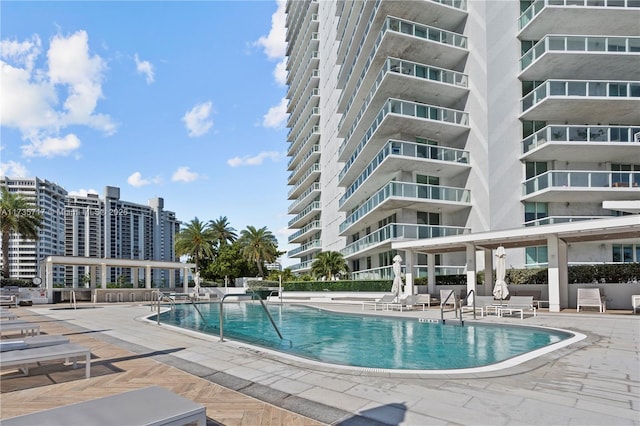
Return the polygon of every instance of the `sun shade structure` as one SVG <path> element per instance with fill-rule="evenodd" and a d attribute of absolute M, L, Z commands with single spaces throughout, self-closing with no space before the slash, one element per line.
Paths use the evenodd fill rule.
<path fill-rule="evenodd" d="M 509 291 L 505 280 L 506 272 L 506 252 L 504 247 L 500 246 L 497 250 L 495 255 L 496 259 L 496 280 L 493 292 L 494 297 L 501 300 L 505 299 L 509 295 Z"/>

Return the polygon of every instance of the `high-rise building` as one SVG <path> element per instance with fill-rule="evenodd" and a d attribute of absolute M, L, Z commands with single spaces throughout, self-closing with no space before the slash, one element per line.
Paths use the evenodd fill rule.
<path fill-rule="evenodd" d="M 65 251 L 65 223 L 64 214 L 67 191 L 62 187 L 45 179 L 36 178 L 12 178 L 4 176 L 0 179 L 0 186 L 5 186 L 9 192 L 19 194 L 32 204 L 43 217 L 42 225 L 38 232 L 39 238 L 35 241 L 22 238 L 19 234 L 11 234 L 9 241 L 9 265 L 2 265 L 3 268 L 9 267 L 9 274 L 10 278 L 31 279 L 38 275 L 40 261 L 49 255 L 63 255 Z M 64 276 L 64 267 L 56 266 L 53 271 L 53 280 L 60 283 Z M 20 214 L 29 214 L 29 212 L 23 212 Z"/>
<path fill-rule="evenodd" d="M 77 195 L 68 195 L 66 190 L 58 185 L 39 178 L 16 178 L 2 177 L 0 185 L 7 187 L 10 192 L 20 193 L 37 208 L 44 218 L 37 241 L 24 240 L 18 235 L 11 235 L 9 248 L 10 276 L 14 278 L 30 279 L 40 274 L 39 265 L 44 258 L 51 255 L 141 260 L 178 261 L 174 248 L 175 235 L 179 232 L 180 224 L 173 212 L 164 210 L 164 199 L 152 198 L 147 206 L 121 200 L 119 187 L 106 186 L 103 200 L 97 194 Z M 53 280 L 54 284 L 78 285 L 90 272 L 88 267 L 78 266 L 54 266 Z M 140 276 L 135 279 L 131 268 L 114 268 L 108 268 L 107 282 L 137 282 L 144 279 L 144 269 L 136 270 Z M 179 280 L 179 271 L 153 269 L 151 278 L 154 283 L 171 283 L 169 274 L 174 273 Z"/>
<path fill-rule="evenodd" d="M 287 2 L 289 155 L 290 243 L 300 244 L 287 255 L 301 260 L 292 269 L 296 272 L 307 272 L 316 253 L 335 249 L 344 255 L 355 278 L 392 276 L 392 242 L 601 218 L 639 211 L 634 206 L 640 199 L 640 24 L 640 0 L 493 0 L 353 1 L 329 2 L 299 0 Z M 640 242 L 626 241 L 621 243 L 573 244 L 568 253 L 570 262 L 640 261 Z M 513 266 L 534 266 L 547 264 L 546 245 L 518 249 L 510 258 Z M 465 253 L 443 253 L 434 257 L 440 274 L 461 272 Z M 413 261 L 416 276 L 426 276 L 427 256 L 418 254 Z"/>

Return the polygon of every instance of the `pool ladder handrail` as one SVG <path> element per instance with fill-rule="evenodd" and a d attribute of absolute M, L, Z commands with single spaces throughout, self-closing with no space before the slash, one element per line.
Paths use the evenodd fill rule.
<path fill-rule="evenodd" d="M 172 312 L 175 308 L 175 302 L 171 297 L 166 295 L 165 293 L 158 291 L 156 292 L 160 295 L 158 295 L 157 302 L 157 325 L 160 325 L 160 306 L 162 301 L 168 301 L 170 305 L 170 309 Z"/>
<path fill-rule="evenodd" d="M 441 315 L 441 324 L 445 324 L 446 322 L 444 318 L 444 312 L 449 312 L 454 311 L 457 319 L 459 317 L 460 321 L 460 325 L 463 325 L 462 316 L 462 311 L 460 308 L 460 303 L 456 296 L 455 291 L 450 291 L 448 295 L 441 303 L 440 309 Z M 453 296 L 454 308 L 450 309 L 445 310 L 446 302 Z"/>
<path fill-rule="evenodd" d="M 469 296 L 473 296 L 472 301 L 473 315 L 473 319 L 475 320 L 477 319 L 476 312 L 476 303 L 475 290 L 471 289 L 467 294 L 465 298 L 461 301 L 460 312 L 460 317 L 461 325 L 463 325 L 463 321 L 462 316 L 463 315 L 462 304 L 467 302 L 466 301 L 468 300 Z"/>
<path fill-rule="evenodd" d="M 267 309 L 262 299 L 257 293 L 252 292 L 250 293 L 227 294 L 222 297 L 220 304 L 220 342 L 224 341 L 223 315 L 224 309 L 224 300 L 228 297 L 232 296 L 241 297 L 245 297 L 250 294 L 253 301 L 257 297 L 267 316 L 271 323 L 281 340 L 283 340 L 283 337 L 271 315 Z"/>
<path fill-rule="evenodd" d="M 205 327 L 208 327 L 209 325 L 207 321 L 203 315 L 195 302 L 195 298 L 193 297 L 189 297 L 189 299 L 194 307 L 202 319 L 205 325 Z"/>

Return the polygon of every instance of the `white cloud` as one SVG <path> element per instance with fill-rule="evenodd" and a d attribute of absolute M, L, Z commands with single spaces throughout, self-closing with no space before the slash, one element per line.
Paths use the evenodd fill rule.
<path fill-rule="evenodd" d="M 199 178 L 199 174 L 195 172 L 190 171 L 189 167 L 182 166 L 175 171 L 172 176 L 172 181 L 177 182 L 184 182 L 186 183 L 191 182 Z"/>
<path fill-rule="evenodd" d="M 188 132 L 189 137 L 198 137 L 206 134 L 213 125 L 213 121 L 210 117 L 212 113 L 212 101 L 202 103 L 195 106 L 182 117 L 182 119 Z"/>
<path fill-rule="evenodd" d="M 145 76 L 147 84 L 151 84 L 155 81 L 154 78 L 154 72 L 153 65 L 148 61 L 140 61 L 137 53 L 133 56 L 136 64 L 136 69 L 139 74 L 143 74 Z"/>
<path fill-rule="evenodd" d="M 13 161 L 6 162 L 0 163 L 0 176 L 17 177 L 28 177 L 28 172 L 26 168 L 23 164 Z"/>
<path fill-rule="evenodd" d="M 250 166 L 261 165 L 264 161 L 264 160 L 269 158 L 273 161 L 279 161 L 285 155 L 276 151 L 266 151 L 254 156 L 236 157 L 227 160 L 227 164 L 232 167 L 243 166 Z"/>
<path fill-rule="evenodd" d="M 267 36 L 262 36 L 254 43 L 257 45 L 262 47 L 266 55 L 271 59 L 279 59 L 285 56 L 286 52 L 286 0 L 277 0 L 277 10 L 273 14 L 271 20 L 271 28 Z"/>
<path fill-rule="evenodd" d="M 137 187 L 135 188 L 141 187 L 147 185 L 151 183 L 151 180 L 142 178 L 142 174 L 139 172 L 135 172 L 129 176 L 127 180 L 128 183 L 132 186 Z"/>
<path fill-rule="evenodd" d="M 264 115 L 263 120 L 263 126 L 269 128 L 277 128 L 281 127 L 285 124 L 288 117 L 287 110 L 288 105 L 288 101 L 286 98 L 282 98 L 280 104 L 276 106 L 270 108 L 268 112 Z"/>
<path fill-rule="evenodd" d="M 284 87 L 287 83 L 287 79 L 288 75 L 286 67 L 287 59 L 283 58 L 276 66 L 273 72 L 274 77 L 276 81 L 279 85 Z"/>
<path fill-rule="evenodd" d="M 60 131 L 69 126 L 87 126 L 108 134 L 114 133 L 117 126 L 109 116 L 95 112 L 98 101 L 103 97 L 102 84 L 107 67 L 106 63 L 100 56 L 90 54 L 88 36 L 85 31 L 79 31 L 68 36 L 57 35 L 52 38 L 46 54 L 47 65 L 37 68 L 36 62 L 42 53 L 41 39 L 36 35 L 24 41 L 8 40 L 0 40 L 0 78 L 3 82 L 0 100 L 0 125 L 18 129 L 21 133 L 23 139 L 30 142 L 22 148 L 26 156 L 44 156 L 67 155 L 80 146 L 80 140 L 74 135 L 61 136 Z"/>
<path fill-rule="evenodd" d="M 99 194 L 97 190 L 93 189 L 80 189 L 76 191 L 69 191 L 68 194 L 70 196 L 78 196 L 85 197 L 89 194 L 94 194 L 98 195 Z"/>
<path fill-rule="evenodd" d="M 69 134 L 63 137 L 44 137 L 42 140 L 35 137 L 30 140 L 30 144 L 21 146 L 24 157 L 41 157 L 52 158 L 58 156 L 67 156 L 76 150 L 81 146 L 81 142 L 77 136 L 73 134 Z"/>

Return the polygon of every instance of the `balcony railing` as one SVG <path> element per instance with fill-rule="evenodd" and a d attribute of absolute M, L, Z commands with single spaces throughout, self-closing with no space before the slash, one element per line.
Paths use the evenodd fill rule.
<path fill-rule="evenodd" d="M 321 227 L 321 221 L 317 220 L 308 224 L 298 231 L 292 234 L 288 237 L 288 242 L 290 243 L 297 238 L 313 229 L 320 229 Z"/>
<path fill-rule="evenodd" d="M 319 153 L 320 151 L 320 144 L 316 144 L 311 147 L 311 148 L 305 155 L 298 166 L 292 171 L 288 177 L 288 180 L 291 180 L 300 170 L 306 166 L 306 161 L 315 154 Z"/>
<path fill-rule="evenodd" d="M 640 186 L 640 172 L 604 171 L 549 171 L 526 180 L 523 185 L 524 195 L 528 195 L 549 188 L 591 188 L 595 189 L 610 188 L 623 188 L 636 187 Z"/>
<path fill-rule="evenodd" d="M 406 157 L 426 159 L 468 164 L 469 160 L 469 155 L 468 151 L 431 145 L 393 140 L 389 140 L 385 146 L 383 147 L 355 181 L 346 191 L 339 201 L 340 207 L 376 169 L 385 159 L 391 155 L 405 156 Z M 344 167 L 339 175 L 339 182 L 352 165 L 354 161 L 350 160 Z"/>
<path fill-rule="evenodd" d="M 608 143 L 616 143 L 627 142 L 640 143 L 640 127 L 608 126 L 558 126 L 552 125 L 544 128 L 526 138 L 522 142 L 522 150 L 523 154 L 549 142 L 560 142 L 583 143 L 587 142 Z"/>
<path fill-rule="evenodd" d="M 319 163 L 316 162 L 308 169 L 302 177 L 300 177 L 288 194 L 289 197 L 299 189 L 300 185 L 302 185 L 308 177 L 312 175 L 312 174 L 320 172 L 320 167 Z"/>
<path fill-rule="evenodd" d="M 311 250 L 315 248 L 321 248 L 321 241 L 320 239 L 316 239 L 299 247 L 292 250 L 288 252 L 288 256 L 290 257 L 294 257 L 296 255 L 305 251 Z"/>
<path fill-rule="evenodd" d="M 367 143 L 388 114 L 393 114 L 455 124 L 456 125 L 467 126 L 469 121 L 469 116 L 467 112 L 420 103 L 407 101 L 390 98 L 385 103 L 369 128 L 354 151 L 350 159 L 356 157 Z M 353 128 L 345 138 L 339 149 L 339 154 L 345 149 L 353 132 Z"/>
<path fill-rule="evenodd" d="M 599 7 L 636 8 L 640 7 L 640 0 L 536 0 L 523 12 L 519 19 L 519 29 L 523 29 L 531 20 L 547 6 L 558 6 L 581 7 Z"/>
<path fill-rule="evenodd" d="M 397 197 L 411 198 L 421 200 L 434 200 L 461 203 L 468 203 L 470 200 L 470 191 L 466 189 L 433 185 L 399 182 L 392 181 L 384 186 L 346 218 L 344 222 L 340 224 L 339 229 L 341 233 L 385 201 L 390 198 Z"/>
<path fill-rule="evenodd" d="M 525 222 L 524 225 L 528 227 L 531 226 L 536 226 L 552 224 L 565 223 L 590 220 L 595 220 L 604 218 L 607 216 L 550 216 L 542 218 Z"/>
<path fill-rule="evenodd" d="M 465 234 L 470 232 L 470 228 L 430 225 L 404 224 L 398 224 L 392 223 L 383 227 L 348 245 L 340 251 L 343 256 L 347 257 L 356 253 L 383 242 L 401 239 L 415 239 L 430 238 Z"/>
<path fill-rule="evenodd" d="M 521 103 L 523 112 L 528 110 L 543 100 L 550 97 L 600 97 L 623 98 L 640 98 L 640 82 L 610 81 L 603 81 L 597 80 L 593 81 L 565 80 L 547 80 L 522 99 Z"/>
<path fill-rule="evenodd" d="M 310 261 L 306 261 L 295 264 L 289 267 L 291 270 L 293 272 L 305 270 L 309 270 L 311 267 L 312 262 L 313 264 L 313 260 L 308 260 Z"/>
<path fill-rule="evenodd" d="M 521 71 L 525 69 L 543 55 L 544 53 L 553 51 L 558 52 L 606 52 L 615 54 L 622 53 L 636 53 L 640 52 L 640 37 L 616 37 L 584 36 L 551 35 L 545 37 L 534 45 L 528 52 L 524 54 L 520 60 L 521 66 Z"/>
<path fill-rule="evenodd" d="M 288 226 L 290 227 L 295 223 L 310 213 L 315 210 L 319 210 L 321 209 L 321 205 L 319 201 L 315 201 L 312 203 L 301 212 L 288 222 Z"/>
<path fill-rule="evenodd" d="M 391 280 L 395 277 L 392 266 L 386 266 L 382 267 L 374 268 L 358 271 L 351 273 L 351 279 L 356 280 L 385 280 L 383 279 Z M 459 275 L 465 273 L 467 267 L 461 266 L 444 266 L 436 265 L 435 268 L 436 272 L 436 276 L 453 275 Z M 424 265 L 414 265 L 414 278 L 425 277 L 428 275 L 428 266 Z"/>
<path fill-rule="evenodd" d="M 313 192 L 315 191 L 319 191 L 321 190 L 320 183 L 316 182 L 312 185 L 293 201 L 289 207 L 289 211 L 291 211 L 297 204 L 301 202 L 309 195 Z"/>

